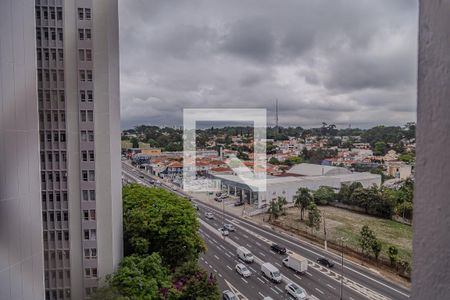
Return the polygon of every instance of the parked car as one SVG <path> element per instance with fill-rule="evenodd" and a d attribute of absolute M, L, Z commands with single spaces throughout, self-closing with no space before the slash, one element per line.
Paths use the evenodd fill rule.
<path fill-rule="evenodd" d="M 288 283 L 285 288 L 288 294 L 295 298 L 296 299 L 303 300 L 303 299 L 307 299 L 307 295 L 305 289 L 294 283 Z"/>
<path fill-rule="evenodd" d="M 229 231 L 223 228 L 219 228 L 218 230 L 220 231 L 223 236 L 228 236 L 229 235 Z"/>
<path fill-rule="evenodd" d="M 222 202 L 223 201 L 222 198 L 218 197 L 215 197 L 214 200 L 218 202 Z"/>
<path fill-rule="evenodd" d="M 231 224 L 224 224 L 224 225 L 223 227 L 228 230 L 228 231 L 233 232 L 235 231 L 235 227 Z"/>
<path fill-rule="evenodd" d="M 214 215 L 210 212 L 206 212 L 205 215 L 206 218 L 209 219 L 214 219 Z"/>
<path fill-rule="evenodd" d="M 243 264 L 240 263 L 235 266 L 235 268 L 236 272 L 245 278 L 250 276 L 251 274 L 250 270 Z"/>
<path fill-rule="evenodd" d="M 232 292 L 228 290 L 224 290 L 226 291 L 223 291 L 222 296 L 223 294 L 223 300 L 239 300 L 237 296 Z"/>
<path fill-rule="evenodd" d="M 283 247 L 277 244 L 272 244 L 271 246 L 271 250 L 276 252 L 280 254 L 286 254 L 287 251 L 286 248 Z"/>
<path fill-rule="evenodd" d="M 334 266 L 334 263 L 330 260 L 326 258 L 322 257 L 319 257 L 317 260 L 318 263 L 326 267 L 331 268 Z"/>

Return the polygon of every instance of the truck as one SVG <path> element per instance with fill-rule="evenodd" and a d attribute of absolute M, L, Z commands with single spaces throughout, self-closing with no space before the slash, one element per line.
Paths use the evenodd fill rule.
<path fill-rule="evenodd" d="M 289 255 L 282 261 L 284 266 L 288 267 L 299 273 L 304 273 L 307 271 L 308 265 L 308 260 L 304 257 L 298 254 L 294 253 L 293 253 Z"/>

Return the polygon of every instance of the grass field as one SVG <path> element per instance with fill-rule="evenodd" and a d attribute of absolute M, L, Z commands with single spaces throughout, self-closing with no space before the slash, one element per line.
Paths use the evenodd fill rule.
<path fill-rule="evenodd" d="M 412 226 L 402 224 L 395 221 L 373 217 L 349 211 L 344 209 L 327 206 L 320 206 L 319 208 L 325 218 L 328 240 L 336 242 L 339 238 L 343 237 L 348 239 L 346 245 L 354 249 L 359 251 L 359 243 L 360 231 L 363 225 L 368 225 L 375 233 L 377 237 L 382 243 L 383 247 L 380 256 L 388 259 L 387 250 L 390 245 L 396 246 L 399 251 L 399 260 L 403 260 L 411 262 L 412 248 Z M 291 227 L 311 232 L 311 230 L 305 223 L 300 221 L 300 213 L 298 208 L 291 208 L 286 210 L 286 215 L 279 218 L 278 220 Z M 323 224 L 322 222 L 320 230 L 312 232 L 313 234 L 324 239 Z M 305 211 L 305 218 L 308 216 Z"/>

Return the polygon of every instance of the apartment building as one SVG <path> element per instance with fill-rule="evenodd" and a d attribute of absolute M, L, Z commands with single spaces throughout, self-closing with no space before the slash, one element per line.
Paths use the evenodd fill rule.
<path fill-rule="evenodd" d="M 0 166 L 1 182 L 0 212 L 10 222 L 0 229 L 2 242 L 0 248 L 0 299 L 87 299 L 106 276 L 114 271 L 122 256 L 122 217 L 121 194 L 118 27 L 118 15 L 117 0 L 1 0 L 1 75 L 2 116 L 1 120 L 2 140 L 0 150 L 2 162 Z M 6 252 L 2 245 L 9 245 Z"/>
<path fill-rule="evenodd" d="M 114 270 L 122 255 L 122 241 L 120 173 L 120 155 L 118 33 L 118 21 L 117 0 L 35 0 L 36 43 L 41 169 L 45 299 L 86 299 L 97 288 L 100 279 Z"/>

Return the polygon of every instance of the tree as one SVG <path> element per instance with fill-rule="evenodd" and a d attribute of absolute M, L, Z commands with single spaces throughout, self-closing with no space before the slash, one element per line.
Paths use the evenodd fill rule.
<path fill-rule="evenodd" d="M 272 220 L 272 218 L 277 219 L 280 215 L 280 208 L 276 200 L 272 200 L 269 205 L 268 211 L 269 215 L 269 220 Z"/>
<path fill-rule="evenodd" d="M 389 257 L 391 266 L 395 266 L 396 263 L 398 258 L 398 249 L 394 246 L 393 245 L 389 247 L 387 251 L 388 257 Z"/>
<path fill-rule="evenodd" d="M 158 253 L 154 253 L 145 257 L 131 256 L 125 257 L 121 263 L 119 268 L 107 281 L 114 292 L 118 294 L 127 296 L 127 299 L 162 299 L 160 292 L 161 289 L 166 289 L 170 290 L 172 287 L 169 270 L 162 265 L 162 260 Z"/>
<path fill-rule="evenodd" d="M 333 188 L 325 186 L 321 186 L 320 188 L 316 190 L 313 194 L 314 202 L 319 205 L 326 205 L 329 203 L 334 201 L 336 196 L 335 192 L 334 192 Z"/>
<path fill-rule="evenodd" d="M 313 230 L 318 230 L 320 229 L 321 217 L 321 213 L 317 206 L 314 202 L 311 201 L 308 206 L 308 217 L 307 226 L 311 228 Z"/>
<path fill-rule="evenodd" d="M 199 256 L 205 249 L 204 243 L 198 232 L 199 224 L 197 217 L 196 212 L 190 203 L 184 198 L 160 188 L 149 188 L 134 184 L 123 187 L 124 213 L 124 246 L 126 255 L 134 254 L 145 255 L 157 252 L 161 255 L 164 263 L 171 267 L 176 267 L 188 261 L 197 260 Z"/>
<path fill-rule="evenodd" d="M 382 245 L 380 241 L 375 239 L 371 245 L 372 251 L 376 260 L 378 260 L 379 255 L 382 249 Z"/>
<path fill-rule="evenodd" d="M 177 268 L 173 276 L 173 286 L 177 289 L 180 294 L 179 299 L 190 299 L 194 300 L 198 299 L 209 300 L 215 300 L 219 298 L 220 294 L 217 283 L 216 277 L 206 272 L 199 267 L 196 262 L 189 262 L 178 268 Z"/>
<path fill-rule="evenodd" d="M 309 203 L 313 201 L 313 197 L 312 197 L 309 189 L 307 188 L 299 188 L 296 193 L 294 197 L 295 205 L 300 208 L 301 221 L 302 220 L 303 220 L 305 210 L 309 204 Z"/>
<path fill-rule="evenodd" d="M 374 155 L 376 155 L 380 156 L 385 155 L 388 149 L 387 144 L 385 142 L 381 141 L 375 143 L 374 149 L 373 151 Z"/>
<path fill-rule="evenodd" d="M 370 229 L 368 225 L 364 225 L 361 230 L 360 233 L 360 237 L 359 242 L 361 249 L 362 254 L 368 256 L 371 251 L 372 251 L 372 247 L 376 239 L 375 233 Z"/>

